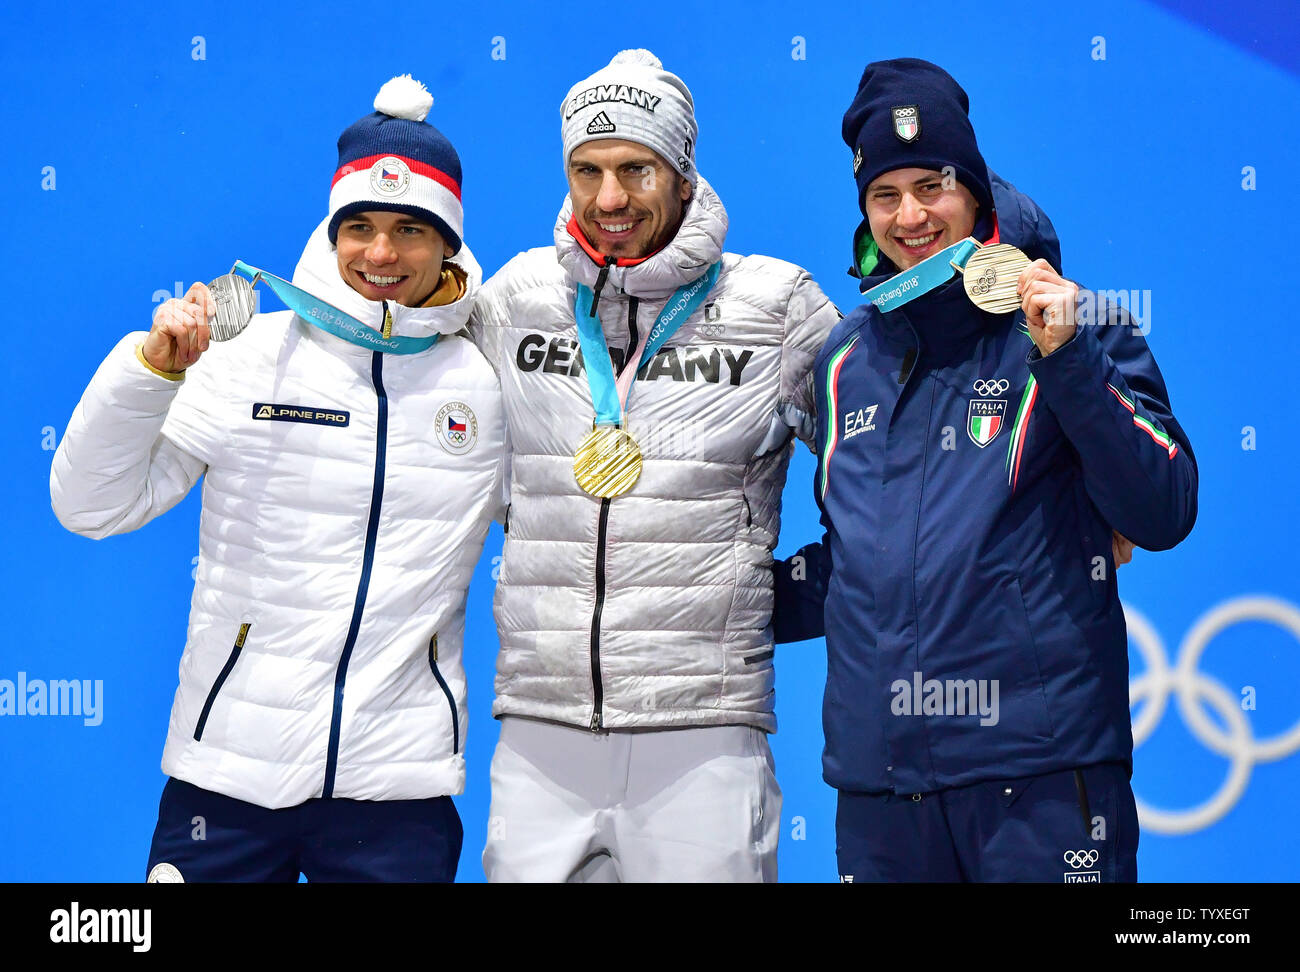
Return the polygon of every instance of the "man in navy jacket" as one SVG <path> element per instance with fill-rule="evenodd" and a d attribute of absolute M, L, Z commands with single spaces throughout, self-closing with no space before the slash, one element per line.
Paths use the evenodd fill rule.
<path fill-rule="evenodd" d="M 989 171 L 977 147 L 965 93 L 947 73 L 926 61 L 902 59 L 868 65 L 843 123 L 865 219 L 854 240 L 863 291 L 920 293 L 883 309 L 866 302 L 836 326 L 816 363 L 819 460 L 815 488 L 826 537 L 778 566 L 777 641 L 826 636 L 829 658 L 824 707 L 824 777 L 839 790 L 837 845 L 840 873 L 846 880 L 1135 881 L 1138 820 L 1129 780 L 1132 762 L 1126 627 L 1115 581 L 1111 528 L 1148 550 L 1170 549 L 1189 533 L 1196 516 L 1197 469 L 1140 326 L 1126 313 L 1061 277 L 1059 244 L 1049 220 L 1031 200 Z M 968 297 L 959 272 L 930 288 L 906 285 L 918 263 L 967 238 L 1017 246 L 1033 261 L 1016 279 L 1020 308 L 1002 314 L 983 311 Z"/>

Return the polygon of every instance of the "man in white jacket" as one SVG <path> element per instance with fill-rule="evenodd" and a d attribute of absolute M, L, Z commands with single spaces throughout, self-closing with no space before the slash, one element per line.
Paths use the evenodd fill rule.
<path fill-rule="evenodd" d="M 696 123 L 691 92 L 648 51 L 628 51 L 571 89 L 561 106 L 564 164 L 570 190 L 554 229 L 555 246 L 522 252 L 488 282 L 475 309 L 473 335 L 501 377 L 511 441 L 511 502 L 495 611 L 501 640 L 494 712 L 503 722 L 492 766 L 492 806 L 483 865 L 490 881 L 774 881 L 781 802 L 766 734 L 775 730 L 771 566 L 792 435 L 811 436 L 811 366 L 838 314 L 805 271 L 781 260 L 724 253 L 727 211 L 695 166 Z"/>
<path fill-rule="evenodd" d="M 424 120 L 433 99 L 409 76 L 384 85 L 371 113 L 342 133 L 327 217 L 308 242 L 292 282 L 263 277 L 293 310 L 255 316 L 239 337 L 209 346 L 214 297 L 202 283 L 161 307 L 149 332 L 127 335 L 101 364 L 73 416 L 52 465 L 51 492 L 55 513 L 66 528 L 95 539 L 136 529 L 174 506 L 203 477 L 199 560 L 184 653 L 161 766 L 168 775 L 148 863 L 150 881 L 315 880 L 450 881 L 455 874 L 463 832 L 450 796 L 464 789 L 465 680 L 460 657 L 466 593 L 490 520 L 498 513 L 505 430 L 498 381 L 479 351 L 461 336 L 482 275 L 463 239 L 459 159 L 449 140 Z M 204 818 L 203 840 L 194 839 L 194 817 Z"/>

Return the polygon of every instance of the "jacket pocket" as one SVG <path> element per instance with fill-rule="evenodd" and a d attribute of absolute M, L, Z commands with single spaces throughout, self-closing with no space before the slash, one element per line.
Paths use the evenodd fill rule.
<path fill-rule="evenodd" d="M 1047 697 L 1047 686 L 1043 674 L 1042 662 L 1039 656 L 1037 641 L 1021 583 L 1018 576 L 1014 578 L 1016 599 L 1025 625 L 1026 649 L 1026 659 L 1032 663 L 1032 671 L 1026 671 L 1029 691 L 1027 695 L 1032 698 L 1031 705 L 1038 715 L 1042 725 L 1046 727 L 1046 736 L 1055 739 L 1056 732 Z"/>
<path fill-rule="evenodd" d="M 439 670 L 437 663 L 438 648 L 436 632 L 432 637 L 429 644 L 429 665 L 434 676 L 446 699 L 450 712 L 453 737 L 453 756 L 459 753 L 459 724 L 457 708 L 451 690 Z"/>
<path fill-rule="evenodd" d="M 1069 485 L 1074 495 L 1078 527 L 1077 533 L 1088 575 L 1088 590 L 1093 606 L 1104 606 L 1108 604 L 1116 569 L 1113 557 L 1112 530 L 1105 522 L 1088 496 L 1081 479 Z"/>
<path fill-rule="evenodd" d="M 251 623 L 245 623 L 241 624 L 231 652 L 224 666 L 212 686 L 206 700 L 195 728 L 193 736 L 195 741 L 200 741 L 212 707 L 221 688 L 235 665 L 245 643 Z"/>

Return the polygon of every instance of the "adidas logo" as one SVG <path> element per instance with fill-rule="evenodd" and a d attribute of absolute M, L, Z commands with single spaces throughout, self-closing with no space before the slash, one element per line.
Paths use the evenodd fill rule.
<path fill-rule="evenodd" d="M 603 110 L 588 124 L 586 131 L 589 134 L 595 134 L 608 133 L 616 131 L 616 127 L 609 119 Z"/>

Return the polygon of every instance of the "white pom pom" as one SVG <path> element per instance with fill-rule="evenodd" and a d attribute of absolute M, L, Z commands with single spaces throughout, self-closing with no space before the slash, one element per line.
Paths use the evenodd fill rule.
<path fill-rule="evenodd" d="M 647 66 L 656 69 L 662 70 L 662 63 L 652 52 L 646 49 L 628 49 L 618 53 L 611 61 L 610 65 L 630 64 Z"/>
<path fill-rule="evenodd" d="M 374 100 L 374 110 L 394 117 L 423 122 L 434 102 L 433 96 L 427 91 L 424 85 L 407 74 L 392 78 L 381 87 Z"/>

